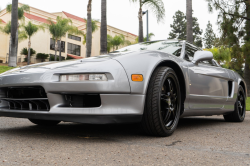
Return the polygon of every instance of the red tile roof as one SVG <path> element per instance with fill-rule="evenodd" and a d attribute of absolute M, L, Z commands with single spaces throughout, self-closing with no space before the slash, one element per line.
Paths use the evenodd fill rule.
<path fill-rule="evenodd" d="M 129 34 L 137 37 L 137 35 L 130 33 Z"/>
<path fill-rule="evenodd" d="M 26 13 L 24 13 L 24 16 L 29 19 L 38 21 L 44 23 L 48 23 L 46 19 L 44 18 L 43 18 L 33 15 Z"/>
<path fill-rule="evenodd" d="M 68 54 L 66 55 L 74 59 L 83 59 L 83 57 L 78 56 L 70 54 Z"/>
<path fill-rule="evenodd" d="M 69 18 L 77 20 L 82 22 L 86 22 L 84 19 L 77 16 L 71 14 L 63 11 L 64 14 Z"/>
<path fill-rule="evenodd" d="M 0 23 L 7 23 L 1 19 L 0 18 Z"/>

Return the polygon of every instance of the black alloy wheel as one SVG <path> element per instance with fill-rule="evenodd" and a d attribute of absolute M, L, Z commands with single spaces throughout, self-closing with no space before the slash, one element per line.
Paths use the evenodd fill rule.
<path fill-rule="evenodd" d="M 229 114 L 224 115 L 224 117 L 225 121 L 232 122 L 243 122 L 245 118 L 246 110 L 246 97 L 245 92 L 242 86 L 240 85 L 239 84 L 239 88 L 237 96 L 237 100 L 236 100 L 234 112 L 233 112 Z"/>
<path fill-rule="evenodd" d="M 244 118 L 245 116 L 245 96 L 241 90 L 239 94 L 238 93 L 237 104 L 236 102 L 238 109 L 240 118 Z"/>
<path fill-rule="evenodd" d="M 178 96 L 177 87 L 174 77 L 174 75 L 170 74 L 166 79 L 163 85 L 161 93 L 161 113 L 163 120 L 164 123 L 167 129 L 171 129 L 175 124 L 177 116 L 179 104 L 178 106 L 178 101 L 180 98 L 180 96 Z"/>
<path fill-rule="evenodd" d="M 143 118 L 142 122 L 142 126 L 145 132 L 150 135 L 163 137 L 172 135 L 176 128 L 178 124 L 180 115 L 181 105 L 181 97 L 179 81 L 177 76 L 173 69 L 166 67 L 158 67 L 154 72 L 150 80 L 150 81 L 147 93 L 145 106 Z"/>

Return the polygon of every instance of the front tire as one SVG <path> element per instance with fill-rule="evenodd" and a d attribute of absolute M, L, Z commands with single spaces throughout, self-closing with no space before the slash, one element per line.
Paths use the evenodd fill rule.
<path fill-rule="evenodd" d="M 54 126 L 60 123 L 62 121 L 57 121 L 43 120 L 33 119 L 29 119 L 29 121 L 37 125 L 42 126 Z"/>
<path fill-rule="evenodd" d="M 142 122 L 142 126 L 145 132 L 150 135 L 164 137 L 172 135 L 176 128 L 178 124 L 180 115 L 181 105 L 181 98 L 180 87 L 179 83 L 178 78 L 174 70 L 168 67 L 158 67 L 154 72 L 150 81 L 147 93 L 145 106 L 143 118 Z"/>
<path fill-rule="evenodd" d="M 231 113 L 227 115 L 224 115 L 224 117 L 225 121 L 232 122 L 243 122 L 245 118 L 246 110 L 246 99 L 244 90 L 242 86 L 240 84 L 239 86 L 239 91 L 238 89 L 237 99 L 235 104 L 235 108 L 234 112 Z"/>

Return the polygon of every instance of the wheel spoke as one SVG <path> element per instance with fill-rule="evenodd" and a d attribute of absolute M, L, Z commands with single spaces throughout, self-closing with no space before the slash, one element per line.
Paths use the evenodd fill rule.
<path fill-rule="evenodd" d="M 165 118 L 164 119 L 164 123 L 167 124 L 171 116 L 171 112 L 170 109 L 169 109 L 166 114 Z"/>
<path fill-rule="evenodd" d="M 169 78 L 168 80 L 170 93 L 172 96 L 173 92 L 173 87 L 172 82 Z"/>
<path fill-rule="evenodd" d="M 239 111 L 239 114 L 242 115 L 242 111 L 241 107 L 238 107 Z"/>

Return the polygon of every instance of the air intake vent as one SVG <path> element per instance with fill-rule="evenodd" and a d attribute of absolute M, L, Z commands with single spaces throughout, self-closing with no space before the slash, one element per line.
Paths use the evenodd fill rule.
<path fill-rule="evenodd" d="M 5 107 L 6 109 L 15 110 L 21 110 L 40 111 L 49 111 L 50 109 L 49 101 L 48 101 L 46 93 L 43 87 L 37 86 L 33 87 L 13 87 L 1 88 L 0 90 L 1 94 L 0 92 L 1 107 Z"/>
<path fill-rule="evenodd" d="M 72 107 L 85 108 L 100 107 L 101 105 L 101 99 L 99 94 L 84 94 L 80 95 L 65 95 L 65 99 L 67 102 L 66 108 L 67 107 Z"/>
<path fill-rule="evenodd" d="M 233 82 L 232 81 L 228 81 L 228 95 L 230 98 L 232 94 Z"/>

